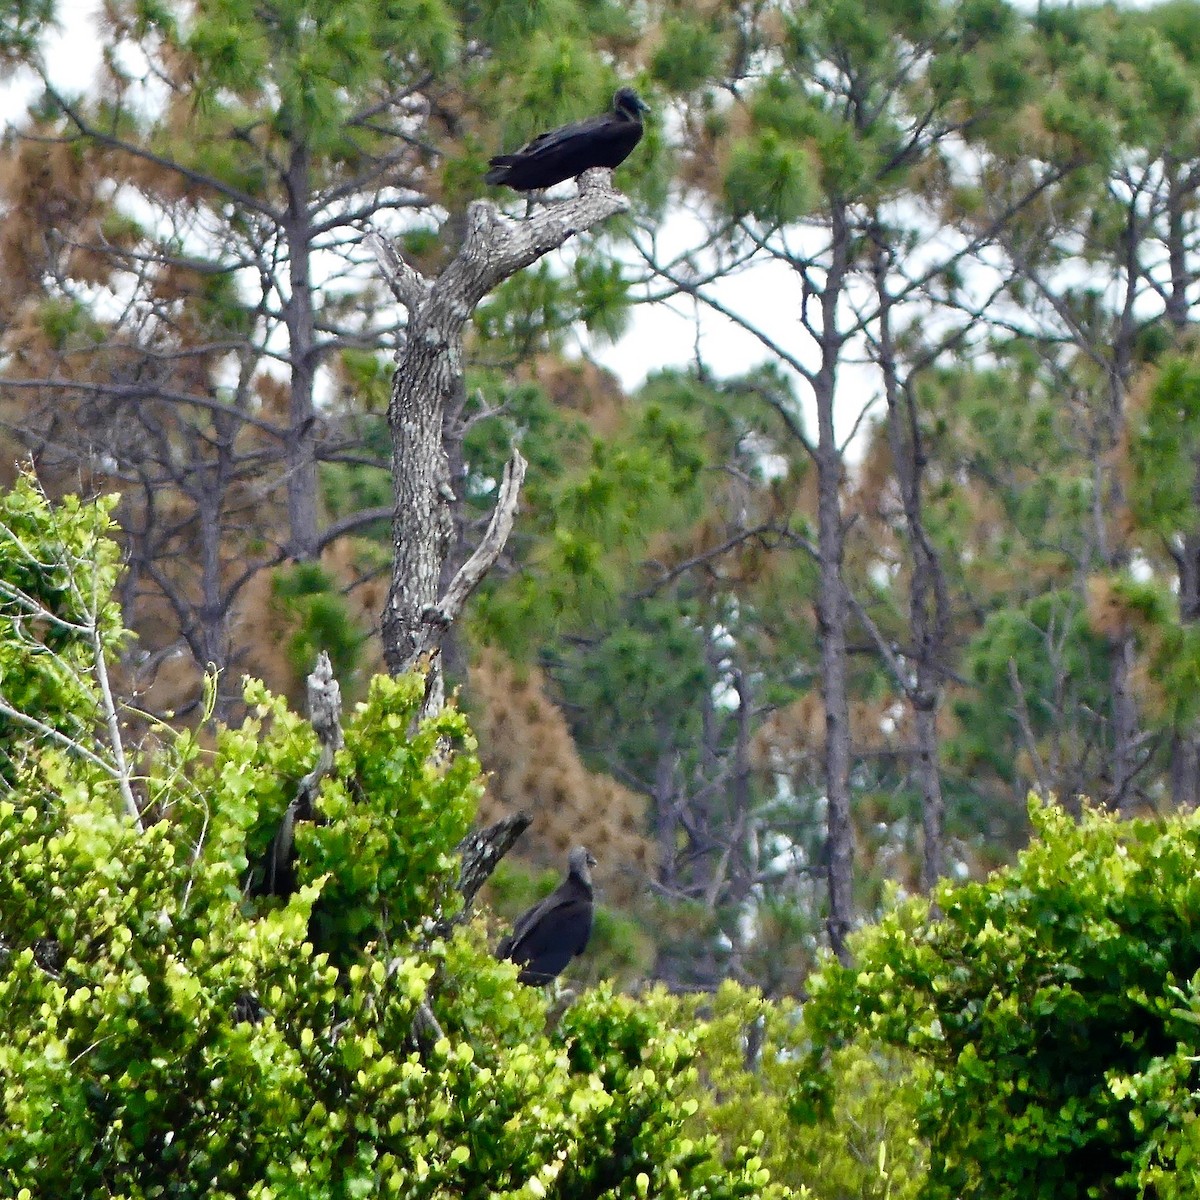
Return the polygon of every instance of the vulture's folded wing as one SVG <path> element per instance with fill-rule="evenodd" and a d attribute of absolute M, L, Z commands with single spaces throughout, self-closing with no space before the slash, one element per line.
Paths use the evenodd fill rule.
<path fill-rule="evenodd" d="M 526 161 L 539 161 L 576 148 L 607 142 L 617 132 L 613 127 L 616 123 L 610 115 L 606 114 L 571 123 L 538 135 L 517 152 L 517 156 Z"/>
<path fill-rule="evenodd" d="M 557 976 L 576 955 L 582 953 L 590 937 L 593 915 L 591 898 L 573 889 L 553 893 L 523 916 L 518 922 L 511 936 L 501 943 L 497 953 L 502 957 L 510 959 L 523 968 L 520 977 L 523 982 L 545 983 Z"/>

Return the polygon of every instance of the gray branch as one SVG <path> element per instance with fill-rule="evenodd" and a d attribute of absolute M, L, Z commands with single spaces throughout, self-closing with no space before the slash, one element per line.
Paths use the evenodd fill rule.
<path fill-rule="evenodd" d="M 385 280 L 396 299 L 411 313 L 415 313 L 427 298 L 430 286 L 428 280 L 403 259 L 392 242 L 371 228 L 364 237 L 364 242 L 376 257 Z"/>
<path fill-rule="evenodd" d="M 500 861 L 532 823 L 532 816 L 521 811 L 503 818 L 486 828 L 469 833 L 458 846 L 461 862 L 457 889 L 463 897 L 463 908 L 455 920 L 444 924 L 453 925 L 465 917 L 477 893 L 493 872 Z"/>
<path fill-rule="evenodd" d="M 419 653 L 431 652 L 443 633 L 460 614 L 466 601 L 501 554 L 514 525 L 520 492 L 527 468 L 527 462 L 515 447 L 504 470 L 496 505 L 484 536 L 475 551 L 457 572 L 439 603 L 423 612 L 425 639 Z"/>
<path fill-rule="evenodd" d="M 320 651 L 314 670 L 307 679 L 310 722 L 318 738 L 320 750 L 315 767 L 299 781 L 295 797 L 289 804 L 273 842 L 268 867 L 267 891 L 271 894 L 279 894 L 279 887 L 289 871 L 294 848 L 295 826 L 297 821 L 311 819 L 321 781 L 332 772 L 336 754 L 344 744 L 340 722 L 341 706 L 340 686 L 333 675 L 330 659 L 325 651 Z"/>

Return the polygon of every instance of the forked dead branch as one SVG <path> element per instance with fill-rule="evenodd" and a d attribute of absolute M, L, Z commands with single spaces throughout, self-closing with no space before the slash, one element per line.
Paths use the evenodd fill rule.
<path fill-rule="evenodd" d="M 394 495 L 392 580 L 382 620 L 385 659 L 392 674 L 400 674 L 434 651 L 470 593 L 501 553 L 515 513 L 525 461 L 513 451 L 489 531 L 478 549 L 441 596 L 438 588 L 453 534 L 453 494 L 443 430 L 447 404 L 463 375 L 463 337 L 466 324 L 482 299 L 499 284 L 578 234 L 629 208 L 627 199 L 613 188 L 611 170 L 596 167 L 580 176 L 578 196 L 547 206 L 527 220 L 512 220 L 488 200 L 477 200 L 468 207 L 465 238 L 456 256 L 436 279 L 430 281 L 405 262 L 392 245 L 374 231 L 367 235 L 389 285 L 408 313 L 406 334 L 394 378 L 389 408 Z M 429 712 L 441 704 L 440 665 L 432 662 Z"/>

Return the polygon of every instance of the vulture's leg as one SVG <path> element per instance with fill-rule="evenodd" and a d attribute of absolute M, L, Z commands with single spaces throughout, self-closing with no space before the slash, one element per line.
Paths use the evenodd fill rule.
<path fill-rule="evenodd" d="M 546 206 L 547 202 L 545 198 L 548 189 L 543 188 L 541 189 L 532 189 L 526 193 L 526 204 L 525 219 L 529 219 L 532 215 L 536 205 Z"/>

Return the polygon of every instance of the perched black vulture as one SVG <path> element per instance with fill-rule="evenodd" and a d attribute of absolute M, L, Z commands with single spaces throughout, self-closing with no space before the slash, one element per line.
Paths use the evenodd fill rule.
<path fill-rule="evenodd" d="M 520 982 L 533 985 L 546 985 L 560 974 L 573 957 L 582 953 L 590 938 L 593 916 L 593 891 L 590 869 L 597 861 L 586 847 L 578 846 L 569 853 L 567 877 L 554 891 L 519 917 L 510 935 L 502 939 L 497 949 L 497 958 L 510 960 L 522 967 L 518 978 Z"/>
<path fill-rule="evenodd" d="M 612 112 L 582 120 L 539 135 L 514 154 L 501 154 L 491 158 L 485 180 L 488 184 L 506 185 L 518 191 L 540 190 L 574 177 L 593 167 L 614 168 L 626 159 L 642 137 L 641 113 L 650 110 L 631 87 L 622 87 L 615 93 Z"/>

